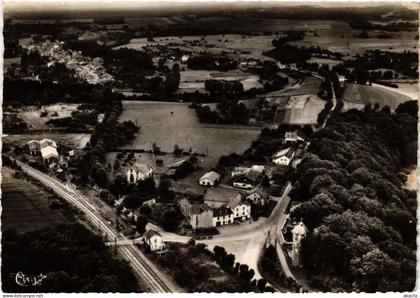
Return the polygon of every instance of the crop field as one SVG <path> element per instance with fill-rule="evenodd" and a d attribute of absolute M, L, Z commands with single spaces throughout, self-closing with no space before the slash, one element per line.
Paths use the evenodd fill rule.
<path fill-rule="evenodd" d="M 21 179 L 17 179 L 13 177 L 14 170 L 3 167 L 1 172 L 2 174 L 2 222 L 2 230 L 3 232 L 9 229 L 13 228 L 22 233 L 44 228 L 55 225 L 63 224 L 67 222 L 66 218 L 57 210 L 53 210 L 49 207 L 48 194 L 28 182 Z"/>
<path fill-rule="evenodd" d="M 386 88 L 383 88 L 383 86 L 373 85 L 371 86 L 354 84 L 348 83 L 343 95 L 343 99 L 345 102 L 345 110 L 349 108 L 362 108 L 365 104 L 369 103 L 373 104 L 378 103 L 382 106 L 387 105 L 393 110 L 401 103 L 412 99 L 408 96 Z M 347 102 L 349 104 L 346 109 Z"/>
<path fill-rule="evenodd" d="M 326 102 L 315 95 L 303 95 L 299 96 L 292 96 L 289 100 L 285 108 L 290 111 L 285 114 L 289 117 L 285 117 L 284 123 L 293 124 L 299 124 L 303 125 L 308 124 L 316 124 L 317 122 L 318 114 L 322 111 L 324 107 Z"/>

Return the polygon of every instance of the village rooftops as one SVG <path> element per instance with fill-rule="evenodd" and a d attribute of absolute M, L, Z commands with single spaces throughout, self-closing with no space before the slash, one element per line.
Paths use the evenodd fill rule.
<path fill-rule="evenodd" d="M 203 200 L 208 201 L 224 202 L 226 203 L 237 197 L 241 194 L 237 191 L 225 188 L 218 188 L 208 189 Z"/>
<path fill-rule="evenodd" d="M 150 229 L 149 230 L 145 232 L 143 236 L 145 237 L 143 238 L 149 239 L 153 236 L 155 235 L 162 236 L 161 234 L 154 230 Z"/>
<path fill-rule="evenodd" d="M 210 207 L 203 203 L 199 203 L 197 204 L 191 204 L 190 213 L 191 214 L 200 214 L 208 210 L 211 210 Z"/>
<path fill-rule="evenodd" d="M 41 155 L 43 159 L 48 159 L 53 157 L 57 158 L 59 156 L 57 151 L 55 147 L 49 146 L 48 146 L 41 149 Z"/>
<path fill-rule="evenodd" d="M 229 208 L 225 207 L 221 207 L 213 210 L 213 216 L 216 217 L 222 217 L 233 214 L 233 211 Z"/>

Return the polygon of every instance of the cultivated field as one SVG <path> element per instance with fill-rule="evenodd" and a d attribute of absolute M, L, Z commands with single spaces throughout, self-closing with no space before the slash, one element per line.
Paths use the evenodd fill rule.
<path fill-rule="evenodd" d="M 343 95 L 343 99 L 345 103 L 344 110 L 347 110 L 353 108 L 362 108 L 365 104 L 369 103 L 373 104 L 378 103 L 382 106 L 387 105 L 393 110 L 401 103 L 412 99 L 408 96 L 397 92 L 381 86 L 375 85 L 371 86 L 348 83 Z"/>
<path fill-rule="evenodd" d="M 287 111 L 286 113 L 287 117 L 283 121 L 284 123 L 293 124 L 299 124 L 303 125 L 308 124 L 316 124 L 317 122 L 318 114 L 322 111 L 324 107 L 326 102 L 315 95 L 303 95 L 299 96 L 292 96 L 289 100 L 286 106 Z"/>
<path fill-rule="evenodd" d="M 55 225 L 66 223 L 67 221 L 63 215 L 57 210 L 52 210 L 49 206 L 49 202 L 48 198 L 50 195 L 28 182 L 21 179 L 17 179 L 13 177 L 14 171 L 8 168 L 3 167 L 1 172 L 2 176 L 2 182 L 1 186 L 2 190 L 2 230 L 3 232 L 9 229 L 13 228 L 22 233 L 44 228 Z"/>

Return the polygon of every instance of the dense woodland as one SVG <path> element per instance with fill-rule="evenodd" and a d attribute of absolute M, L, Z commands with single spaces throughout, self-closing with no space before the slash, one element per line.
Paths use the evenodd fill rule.
<path fill-rule="evenodd" d="M 139 291 L 136 277 L 127 262 L 113 258 L 112 253 L 104 244 L 103 240 L 90 232 L 84 227 L 78 224 L 53 226 L 43 230 L 21 234 L 11 231 L 5 232 L 2 236 L 2 291 L 11 293 L 28 292 L 52 293 L 93 292 L 126 292 Z M 15 274 L 20 271 L 24 273 L 37 275 L 41 273 L 47 276 L 38 286 L 23 287 L 16 284 L 13 273 Z"/>
<path fill-rule="evenodd" d="M 405 181 L 404 170 L 417 163 L 417 101 L 410 101 L 400 105 L 392 115 L 388 107 L 380 109 L 367 106 L 363 111 L 351 110 L 345 113 L 333 113 L 326 127 L 314 133 L 308 150 L 311 154 L 300 163 L 297 169 L 295 186 L 291 194 L 293 200 L 303 202 L 293 213 L 294 217 L 303 219 L 311 233 L 303 242 L 303 254 L 304 266 L 315 286 L 325 291 L 412 291 L 415 283 L 416 252 L 416 193 L 402 188 Z"/>

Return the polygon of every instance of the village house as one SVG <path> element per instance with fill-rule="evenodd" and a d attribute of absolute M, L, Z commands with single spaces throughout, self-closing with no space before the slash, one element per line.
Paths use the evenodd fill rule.
<path fill-rule="evenodd" d="M 41 141 L 33 140 L 27 142 L 27 145 L 29 152 L 30 155 L 36 155 L 40 154 L 44 163 L 48 166 L 52 166 L 53 164 L 57 164 L 59 160 L 59 155 L 57 151 L 57 146 L 55 142 L 49 139 L 42 139 Z"/>
<path fill-rule="evenodd" d="M 299 135 L 297 131 L 293 131 L 295 132 L 285 132 L 285 134 L 284 138 L 283 143 L 288 144 L 294 144 L 300 142 L 304 142 L 304 138 L 303 137 Z"/>
<path fill-rule="evenodd" d="M 181 212 L 188 221 L 190 225 L 191 225 L 193 229 L 204 228 L 208 228 L 213 226 L 213 212 L 211 208 L 205 204 L 201 203 L 192 203 L 186 198 L 184 198 L 179 201 L 179 207 Z"/>
<path fill-rule="evenodd" d="M 278 165 L 283 165 L 288 166 L 291 162 L 295 154 L 293 149 L 289 147 L 289 148 L 284 149 L 277 152 L 273 157 L 273 162 Z"/>
<path fill-rule="evenodd" d="M 161 251 L 165 249 L 165 244 L 164 242 L 161 234 L 151 229 L 150 229 L 144 233 L 144 241 L 146 244 L 150 249 L 153 252 L 157 251 Z"/>
<path fill-rule="evenodd" d="M 341 75 L 339 75 L 338 78 L 339 84 L 341 88 L 344 88 L 346 85 L 346 77 Z"/>
<path fill-rule="evenodd" d="M 142 203 L 143 206 L 148 206 L 150 207 L 155 205 L 156 203 L 156 198 L 152 198 L 152 199 L 147 200 Z"/>
<path fill-rule="evenodd" d="M 233 211 L 229 208 L 225 206 L 222 207 L 218 208 L 217 208 L 213 210 L 213 226 L 221 226 L 233 223 L 234 219 L 234 215 Z"/>
<path fill-rule="evenodd" d="M 264 205 L 268 202 L 270 198 L 268 194 L 263 191 L 259 188 L 255 188 L 255 189 L 251 191 L 247 194 L 246 199 L 250 201 L 254 204 Z"/>
<path fill-rule="evenodd" d="M 210 171 L 202 176 L 199 180 L 199 184 L 201 185 L 208 186 L 213 186 L 217 184 L 220 180 L 220 176 L 217 172 L 213 171 Z"/>
<path fill-rule="evenodd" d="M 259 172 L 251 169 L 252 170 L 247 171 L 245 174 L 239 175 L 235 178 L 233 182 L 233 186 L 240 188 L 247 189 L 251 189 L 258 185 L 259 182 L 262 175 L 263 174 Z"/>
<path fill-rule="evenodd" d="M 130 166 L 128 170 L 127 171 L 127 179 L 128 183 L 136 183 L 139 181 L 143 181 L 149 178 L 153 177 L 153 168 L 145 164 L 138 164 L 136 165 Z"/>
<path fill-rule="evenodd" d="M 233 216 L 234 220 L 245 221 L 243 220 L 248 220 L 251 216 L 251 206 L 249 203 L 245 201 L 242 201 L 233 206 L 230 206 L 233 213 Z"/>
<path fill-rule="evenodd" d="M 204 197 L 204 203 L 208 205 L 209 207 L 214 208 L 219 208 L 227 205 L 239 203 L 241 200 L 241 194 L 237 191 L 229 189 L 221 188 L 214 188 L 210 189 L 207 189 L 207 190 Z"/>

